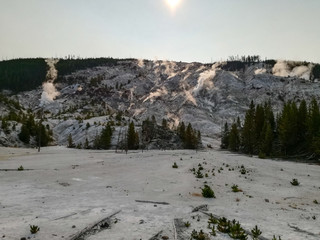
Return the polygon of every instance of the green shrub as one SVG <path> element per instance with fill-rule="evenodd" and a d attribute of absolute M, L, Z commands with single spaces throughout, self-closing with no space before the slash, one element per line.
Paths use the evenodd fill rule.
<path fill-rule="evenodd" d="M 211 187 L 207 185 L 206 184 L 202 190 L 202 193 L 203 197 L 208 198 L 215 198 L 215 196 L 214 192 L 211 188 Z"/>
<path fill-rule="evenodd" d="M 189 221 L 188 221 L 184 223 L 185 227 L 189 228 L 191 224 L 190 223 Z"/>
<path fill-rule="evenodd" d="M 21 165 L 17 170 L 19 171 L 23 171 L 24 169 L 25 168 Z"/>
<path fill-rule="evenodd" d="M 196 174 L 196 178 L 203 178 L 203 175 L 199 169 L 198 170 Z"/>
<path fill-rule="evenodd" d="M 295 179 L 292 179 L 291 183 L 290 181 L 291 185 L 296 186 L 300 185 L 299 181 L 298 180 L 294 178 Z"/>
<path fill-rule="evenodd" d="M 237 223 L 232 223 L 230 229 L 229 236 L 234 239 L 245 240 L 247 239 L 247 234 L 246 234 L 244 229 L 241 226 L 239 222 L 235 222 Z"/>
<path fill-rule="evenodd" d="M 225 233 L 229 233 L 230 231 L 231 224 L 229 220 L 227 220 L 224 216 L 222 219 L 221 217 L 218 221 L 218 225 L 217 228 L 220 232 Z"/>
<path fill-rule="evenodd" d="M 254 240 L 258 239 L 258 238 L 262 233 L 260 229 L 259 229 L 257 225 L 256 224 L 255 228 L 252 229 L 251 232 Z"/>
<path fill-rule="evenodd" d="M 238 187 L 238 185 L 234 185 L 230 188 L 232 188 L 232 192 L 240 192 L 241 191 Z"/>
<path fill-rule="evenodd" d="M 206 234 L 203 234 L 205 233 L 201 230 L 200 229 L 199 233 L 195 230 L 193 230 L 191 234 L 191 240 L 193 239 L 198 240 L 205 240 L 206 238 Z"/>
<path fill-rule="evenodd" d="M 281 240 L 281 237 L 279 235 L 278 239 L 277 239 L 275 235 L 274 234 L 272 240 L 277 240 Z"/>
<path fill-rule="evenodd" d="M 174 164 L 173 163 L 172 168 L 178 168 L 178 166 L 175 161 Z"/>
<path fill-rule="evenodd" d="M 30 225 L 30 232 L 31 234 L 35 234 L 40 231 L 40 228 L 36 225 Z"/>

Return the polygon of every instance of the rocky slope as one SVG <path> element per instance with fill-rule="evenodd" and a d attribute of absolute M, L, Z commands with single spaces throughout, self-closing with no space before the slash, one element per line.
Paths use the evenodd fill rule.
<path fill-rule="evenodd" d="M 237 115 L 243 116 L 251 100 L 260 103 L 270 100 L 275 110 L 281 107 L 284 101 L 293 100 L 298 101 L 302 99 L 308 100 L 315 96 L 319 101 L 320 85 L 317 81 L 310 81 L 310 66 L 295 64 L 279 61 L 273 66 L 263 63 L 246 64 L 244 68 L 233 71 L 226 70 L 227 63 L 208 64 L 161 61 L 133 60 L 121 61 L 113 66 L 99 66 L 82 70 L 76 71 L 69 75 L 61 76 L 56 80 L 47 81 L 53 89 L 40 88 L 27 92 L 23 92 L 11 97 L 18 100 L 25 109 L 29 108 L 33 111 L 42 111 L 46 121 L 54 131 L 55 144 L 66 144 L 67 136 L 71 133 L 76 144 L 82 142 L 87 138 L 91 141 L 101 129 L 103 124 L 108 121 L 115 121 L 115 115 L 120 111 L 124 112 L 123 122 L 128 122 L 131 118 L 138 125 L 148 117 L 154 115 L 158 123 L 161 124 L 162 119 L 167 119 L 170 127 L 175 128 L 181 121 L 192 123 L 193 127 L 201 131 L 204 144 L 214 144 L 219 137 L 222 124 L 226 121 L 232 122 Z M 3 145 L 12 145 L 15 134 L 14 130 L 9 137 L 1 131 L 0 137 Z M 43 103 L 44 91 L 48 91 L 54 94 L 53 98 Z M 115 142 L 121 127 L 117 126 L 113 141 Z M 5 106 L 1 106 L 1 112 L 4 116 L 8 111 Z M 19 123 L 15 131 L 19 131 Z M 85 127 L 89 121 L 90 127 Z"/>

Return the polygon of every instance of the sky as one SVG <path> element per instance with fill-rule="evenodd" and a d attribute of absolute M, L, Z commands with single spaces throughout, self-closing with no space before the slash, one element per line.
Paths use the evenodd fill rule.
<path fill-rule="evenodd" d="M 111 57 L 120 58 L 157 59 L 190 62 L 196 61 L 207 63 L 216 61 L 225 60 L 230 56 L 240 55 L 259 55 L 264 58 L 310 61 L 320 63 L 320 0 L 183 0 L 173 9 L 167 4 L 167 0 L 0 0 L 0 60 L 16 58 L 35 57 L 57 57 L 61 58 L 71 55 L 78 57 Z"/>

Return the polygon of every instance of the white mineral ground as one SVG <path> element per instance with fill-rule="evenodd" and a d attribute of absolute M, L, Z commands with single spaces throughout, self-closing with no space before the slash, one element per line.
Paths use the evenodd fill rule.
<path fill-rule="evenodd" d="M 45 240 L 60 239 L 69 239 L 79 231 L 117 211 L 122 211 L 114 216 L 112 227 L 87 238 L 91 240 L 110 239 L 149 239 L 160 231 L 170 239 L 174 239 L 173 221 L 176 217 L 192 223 L 185 233 L 188 237 L 193 229 L 209 232 L 207 228 L 207 216 L 199 212 L 192 213 L 192 208 L 204 204 L 208 204 L 208 212 L 216 215 L 238 220 L 246 230 L 251 230 L 256 224 L 261 229 L 264 237 L 271 239 L 273 235 L 281 236 L 282 239 L 320 239 L 320 205 L 312 202 L 316 199 L 320 203 L 320 166 L 282 161 L 265 160 L 218 151 L 206 151 L 200 152 L 180 150 L 174 151 L 164 151 L 130 152 L 126 155 L 112 151 L 75 150 L 62 147 L 42 148 L 40 153 L 33 149 L 0 148 L 0 236 L 4 239 L 18 239 L 29 236 L 33 239 Z M 200 194 L 205 181 L 215 191 L 216 199 L 205 199 Z M 209 178 L 197 179 L 189 169 L 197 167 L 200 162 L 207 172 Z M 29 225 L 39 225 L 40 231 L 35 235 L 29 235 Z M 250 173 L 241 176 L 237 167 L 243 165 Z M 170 205 L 136 202 L 136 200 L 166 202 Z M 243 192 L 233 193 L 230 187 L 236 183 Z M 294 187 L 289 182 L 296 177 L 302 185 Z M 4 169 L 16 169 L 22 165 L 25 171 L 4 171 Z M 231 239 L 227 236 L 219 233 L 214 239 Z M 178 165 L 178 169 L 171 168 L 174 162 Z M 215 177 L 210 173 L 215 167 Z M 222 164 L 230 164 L 229 168 Z M 220 167 L 224 169 L 218 174 Z M 232 167 L 236 171 L 228 171 Z M 199 215 L 201 221 L 197 221 Z"/>

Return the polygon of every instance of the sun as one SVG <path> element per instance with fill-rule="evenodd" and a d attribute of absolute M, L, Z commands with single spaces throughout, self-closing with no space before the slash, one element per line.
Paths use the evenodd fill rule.
<path fill-rule="evenodd" d="M 179 4 L 181 1 L 182 0 L 166 0 L 167 3 L 171 9 L 175 9 Z"/>

